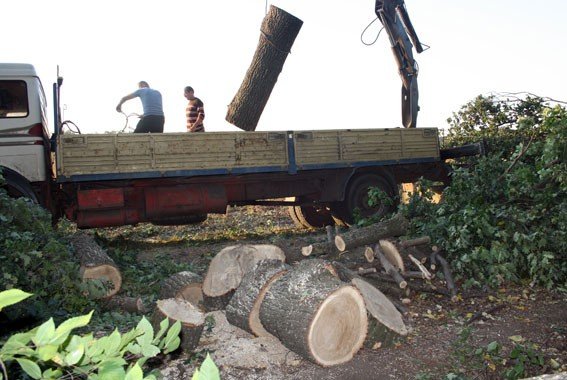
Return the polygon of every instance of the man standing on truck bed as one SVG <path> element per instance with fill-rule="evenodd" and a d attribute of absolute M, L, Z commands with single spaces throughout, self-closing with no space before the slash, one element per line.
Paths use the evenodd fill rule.
<path fill-rule="evenodd" d="M 162 133 L 164 129 L 164 121 L 165 121 L 162 103 L 162 96 L 160 92 L 154 89 L 151 89 L 146 81 L 140 81 L 138 84 L 139 89 L 133 93 L 125 96 L 122 98 L 116 108 L 117 112 L 122 112 L 121 107 L 124 102 L 139 97 L 142 103 L 143 109 L 143 115 L 137 125 L 133 133 Z"/>
<path fill-rule="evenodd" d="M 184 90 L 184 97 L 188 100 L 188 104 L 186 108 L 187 126 L 187 132 L 205 132 L 203 121 L 205 116 L 204 105 L 202 101 L 198 98 L 194 96 L 194 89 L 190 86 L 186 86 Z"/>

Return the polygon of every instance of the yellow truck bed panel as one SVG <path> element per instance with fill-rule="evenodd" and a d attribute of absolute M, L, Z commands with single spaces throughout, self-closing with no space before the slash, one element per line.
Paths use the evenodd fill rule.
<path fill-rule="evenodd" d="M 292 132 L 226 132 L 139 134 L 105 134 L 59 135 L 57 147 L 57 173 L 59 178 L 112 174 L 116 179 L 121 174 L 140 174 L 136 177 L 144 177 L 144 173 L 160 173 L 165 176 L 169 172 L 189 174 L 198 171 L 208 171 L 245 172 L 299 169 L 313 169 L 320 165 L 356 166 L 360 162 L 389 163 L 439 159 L 438 133 L 436 129 L 397 129 L 298 131 Z"/>

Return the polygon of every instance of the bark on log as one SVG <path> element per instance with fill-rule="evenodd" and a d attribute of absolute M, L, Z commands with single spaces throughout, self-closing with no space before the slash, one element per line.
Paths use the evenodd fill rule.
<path fill-rule="evenodd" d="M 184 271 L 175 274 L 164 280 L 161 285 L 159 299 L 177 298 L 184 299 L 201 308 L 204 308 L 203 303 L 202 281 L 203 282 L 201 275 L 188 271 Z"/>
<path fill-rule="evenodd" d="M 337 249 L 333 243 L 325 242 L 320 243 L 314 243 L 307 246 L 301 247 L 301 252 L 303 256 L 318 256 L 335 253 Z"/>
<path fill-rule="evenodd" d="M 146 310 L 142 300 L 138 297 L 134 297 L 120 296 L 116 295 L 104 300 L 102 305 L 104 309 L 109 310 L 117 310 L 126 312 L 134 314 L 142 314 L 146 312 Z"/>
<path fill-rule="evenodd" d="M 402 272 L 406 270 L 404 262 L 401 254 L 395 244 L 387 240 L 380 240 L 379 243 L 381 249 L 384 255 L 389 262 L 391 264 L 397 269 Z"/>
<path fill-rule="evenodd" d="M 373 225 L 356 229 L 352 229 L 346 232 L 342 235 L 337 235 L 335 238 L 335 244 L 338 250 L 342 252 L 360 246 L 373 244 L 384 238 L 403 235 L 407 230 L 409 223 L 400 213 L 390 219 Z"/>
<path fill-rule="evenodd" d="M 95 241 L 93 237 L 83 232 L 78 232 L 71 237 L 70 241 L 79 260 L 80 264 L 80 274 L 83 281 L 98 280 L 111 284 L 105 293 L 101 295 L 90 294 L 94 298 L 106 298 L 111 297 L 117 293 L 121 289 L 122 280 L 120 271 L 115 263 L 99 245 Z"/>
<path fill-rule="evenodd" d="M 170 326 L 178 320 L 181 324 L 181 329 L 180 336 L 181 342 L 180 346 L 184 352 L 189 352 L 194 350 L 198 345 L 205 323 L 205 315 L 198 307 L 187 301 L 177 298 L 169 298 L 171 299 L 158 300 L 156 304 L 156 308 L 152 316 L 152 324 L 155 331 L 159 331 L 159 324 L 163 319 L 168 318 Z"/>
<path fill-rule="evenodd" d="M 290 267 L 278 260 L 262 260 L 257 264 L 255 268 L 246 274 L 242 280 L 240 285 L 226 308 L 226 317 L 228 322 L 256 336 L 270 336 L 263 326 L 260 320 L 259 311 L 265 295 L 270 288 L 273 282 L 286 273 Z"/>
<path fill-rule="evenodd" d="M 210 264 L 206 275 L 203 282 L 203 303 L 207 311 L 221 310 L 226 307 L 245 274 L 249 272 L 259 261 L 267 259 L 273 259 L 285 262 L 285 254 L 280 248 L 274 245 L 237 245 L 227 247 L 221 250 L 213 259 Z"/>
<path fill-rule="evenodd" d="M 286 347 L 307 359 L 323 366 L 332 366 L 349 361 L 362 346 L 367 332 L 368 323 L 366 309 L 362 295 L 354 286 L 345 284 L 326 270 L 320 265 L 314 265 L 315 260 L 305 260 L 272 284 L 265 297 L 260 309 L 260 319 L 266 330 L 279 339 Z"/>
<path fill-rule="evenodd" d="M 254 131 L 273 89 L 287 57 L 303 23 L 301 20 L 279 8 L 271 5 L 269 11 L 262 22 L 260 38 L 254 56 L 243 81 L 227 110 L 226 120 L 237 127 L 246 131 Z"/>
<path fill-rule="evenodd" d="M 403 248 L 413 247 L 419 245 L 431 244 L 431 240 L 429 236 L 424 236 L 422 237 L 416 238 L 408 240 L 402 241 L 400 242 L 400 246 Z"/>

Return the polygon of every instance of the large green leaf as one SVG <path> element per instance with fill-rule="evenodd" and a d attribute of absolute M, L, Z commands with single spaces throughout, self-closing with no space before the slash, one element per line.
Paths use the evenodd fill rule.
<path fill-rule="evenodd" d="M 53 344 L 61 344 L 65 341 L 69 334 L 73 329 L 82 327 L 86 326 L 90 322 L 92 315 L 94 311 L 89 312 L 91 313 L 85 315 L 71 318 L 63 322 L 59 325 L 55 331 L 53 338 L 50 343 Z"/>
<path fill-rule="evenodd" d="M 143 380 L 143 372 L 139 365 L 137 364 L 136 364 L 127 372 L 124 380 Z"/>
<path fill-rule="evenodd" d="M 84 355 L 85 349 L 83 344 L 80 344 L 66 355 L 65 357 L 65 361 L 67 365 L 72 366 L 78 363 Z"/>
<path fill-rule="evenodd" d="M 15 304 L 33 295 L 33 294 L 25 292 L 21 290 L 17 289 L 11 289 L 0 292 L 0 311 L 5 307 Z"/>
<path fill-rule="evenodd" d="M 199 375 L 199 380 L 220 380 L 220 373 L 218 368 L 215 364 L 211 358 L 208 352 L 207 355 L 200 368 Z"/>
<path fill-rule="evenodd" d="M 55 325 L 52 317 L 50 319 L 41 325 L 39 327 L 35 335 L 32 340 L 36 346 L 39 346 L 48 344 L 54 336 L 55 332 Z"/>
<path fill-rule="evenodd" d="M 42 375 L 42 372 L 39 366 L 34 362 L 28 359 L 17 358 L 16 360 L 24 372 L 34 379 L 40 379 Z"/>

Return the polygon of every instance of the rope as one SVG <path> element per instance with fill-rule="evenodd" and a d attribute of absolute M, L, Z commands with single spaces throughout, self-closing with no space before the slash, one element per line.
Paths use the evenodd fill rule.
<path fill-rule="evenodd" d="M 363 44 L 367 46 L 371 46 L 376 43 L 382 31 L 384 30 L 384 26 L 380 29 L 375 39 L 370 43 L 365 42 L 363 38 L 364 35 L 371 25 L 378 20 L 378 17 L 377 17 L 367 25 L 362 32 L 360 37 Z"/>

